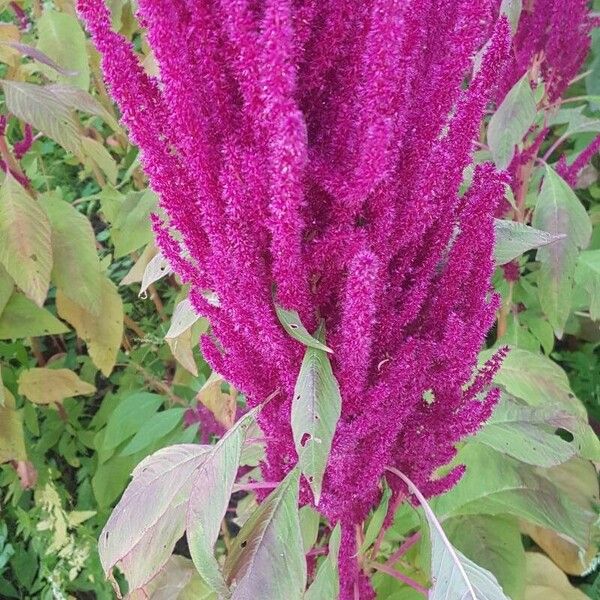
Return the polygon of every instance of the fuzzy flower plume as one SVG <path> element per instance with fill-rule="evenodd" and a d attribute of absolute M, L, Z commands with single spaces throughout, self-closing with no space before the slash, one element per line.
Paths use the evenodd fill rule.
<path fill-rule="evenodd" d="M 105 76 L 133 139 L 141 149 L 144 168 L 169 221 L 154 220 L 158 243 L 172 266 L 192 288 L 191 299 L 197 311 L 210 319 L 211 332 L 200 340 L 205 359 L 256 406 L 276 390 L 280 392 L 261 412 L 260 423 L 268 443 L 262 472 L 269 481 L 279 481 L 297 463 L 290 423 L 291 400 L 305 347 L 287 335 L 277 318 L 275 304 L 297 311 L 304 325 L 313 331 L 323 319 L 342 396 L 342 409 L 324 481 L 319 511 L 343 525 L 342 598 L 371 598 L 372 592 L 356 569 L 354 528 L 378 501 L 385 466 L 395 466 L 408 475 L 427 496 L 450 488 L 463 473 L 459 467 L 438 478 L 436 471 L 454 458 L 456 441 L 473 432 L 487 419 L 497 398 L 489 385 L 501 357 L 476 370 L 477 357 L 498 305 L 491 292 L 493 212 L 503 193 L 504 179 L 488 164 L 478 165 L 467 193 L 459 193 L 485 109 L 507 60 L 511 42 L 507 20 L 495 20 L 497 0 L 138 0 L 138 14 L 159 67 L 158 79 L 145 74 L 129 41 L 112 31 L 109 13 L 102 0 L 79 0 L 78 7 L 102 56 Z M 473 58 L 487 43 L 487 50 L 473 77 Z M 303 482 L 302 502 L 311 502 L 310 490 Z M 406 492 L 395 479 L 389 481 L 396 494 Z"/>

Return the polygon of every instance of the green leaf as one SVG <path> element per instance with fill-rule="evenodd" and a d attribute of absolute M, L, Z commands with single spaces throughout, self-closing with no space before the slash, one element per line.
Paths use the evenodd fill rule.
<path fill-rule="evenodd" d="M 93 385 L 81 380 L 76 373 L 68 369 L 33 368 L 22 371 L 18 378 L 19 388 L 19 393 L 35 404 L 60 404 L 64 399 L 82 395 L 89 395 L 95 393 L 96 389 Z"/>
<path fill-rule="evenodd" d="M 260 505 L 244 525 L 234 540 L 231 550 L 225 563 L 223 572 L 226 582 L 233 591 L 232 600 L 243 600 L 251 598 L 259 598 L 263 600 L 301 600 L 304 591 L 307 573 L 298 516 L 299 471 L 295 468 Z"/>
<path fill-rule="evenodd" d="M 12 279 L 0 263 L 0 316 L 1 316 L 9 300 L 13 293 L 14 289 L 14 283 Z"/>
<path fill-rule="evenodd" d="M 120 206 L 117 214 L 112 224 L 111 235 L 115 248 L 115 258 L 119 258 L 137 250 L 141 247 L 150 242 L 153 238 L 151 227 L 150 216 L 157 208 L 157 196 L 150 190 L 143 192 L 131 192 Z"/>
<path fill-rule="evenodd" d="M 306 329 L 302 323 L 297 312 L 292 310 L 288 310 L 276 305 L 276 313 L 281 324 L 289 335 L 306 346 L 322 350 L 326 352 L 332 353 L 332 350 L 310 334 Z"/>
<path fill-rule="evenodd" d="M 320 516 L 318 512 L 313 509 L 310 505 L 305 505 L 300 508 L 299 513 L 299 519 L 302 536 L 304 552 L 307 553 L 312 549 L 317 539 L 319 530 Z"/>
<path fill-rule="evenodd" d="M 0 339 L 14 339 L 66 333 L 68 328 L 48 311 L 39 307 L 33 302 L 21 294 L 13 293 L 0 316 Z"/>
<path fill-rule="evenodd" d="M 494 255 L 496 264 L 500 265 L 505 264 L 516 258 L 529 250 L 550 244 L 565 237 L 564 235 L 554 236 L 548 233 L 517 222 L 500 219 L 494 219 L 495 239 Z"/>
<path fill-rule="evenodd" d="M 595 321 L 600 320 L 600 249 L 581 252 L 578 258 L 575 273 L 575 281 L 577 285 L 584 290 L 589 300 L 589 311 L 591 319 Z"/>
<path fill-rule="evenodd" d="M 93 312 L 91 306 L 73 302 L 60 288 L 57 293 L 56 305 L 59 316 L 69 322 L 76 330 L 78 335 L 86 344 L 91 359 L 104 375 L 109 376 L 114 367 L 123 334 L 123 304 L 116 287 L 108 278 L 103 275 L 97 290 L 99 309 L 97 313 L 102 315 L 101 319 Z"/>
<path fill-rule="evenodd" d="M 132 473 L 132 480 L 107 522 L 99 537 L 98 548 L 103 569 L 108 576 L 114 567 L 118 567 L 126 577 L 130 593 L 148 583 L 160 570 L 168 560 L 178 539 L 183 535 L 185 524 L 185 505 L 191 489 L 194 471 L 201 465 L 210 447 L 194 444 L 181 444 L 159 450 L 139 463 Z M 117 457 L 126 462 L 129 457 Z"/>
<path fill-rule="evenodd" d="M 58 74 L 55 70 L 48 67 L 42 66 L 42 70 L 48 79 L 70 82 L 85 90 L 89 89 L 90 79 L 90 71 L 87 58 L 87 51 L 85 35 L 77 19 L 67 13 L 50 10 L 46 10 L 36 22 L 38 34 L 37 48 L 48 56 L 66 70 L 77 72 L 76 77 L 68 77 Z"/>
<path fill-rule="evenodd" d="M 0 82 L 4 90 L 6 103 L 8 110 L 24 121 L 29 123 L 78 157 L 82 157 L 82 146 L 79 125 L 72 112 L 52 90 L 50 86 L 43 86 L 22 82 L 2 80 Z"/>
<path fill-rule="evenodd" d="M 102 447 L 104 452 L 116 449 L 120 444 L 140 430 L 140 425 L 150 419 L 157 411 L 164 401 L 163 397 L 156 394 L 145 392 L 139 392 L 128 396 L 120 402 L 108 420 L 103 442 Z"/>
<path fill-rule="evenodd" d="M 492 416 L 476 436 L 475 440 L 528 464 L 547 467 L 554 466 L 565 462 L 578 454 L 578 449 L 583 447 L 585 440 L 596 438 L 586 422 L 564 411 L 559 405 L 545 405 L 533 408 L 519 404 L 504 395 L 496 407 Z M 556 434 L 556 429 L 563 429 L 572 433 L 574 439 L 569 443 Z M 600 453 L 596 452 L 596 460 L 600 460 Z"/>
<path fill-rule="evenodd" d="M 538 249 L 537 259 L 541 264 L 538 280 L 538 292 L 541 305 L 556 333 L 557 337 L 562 337 L 566 321 L 570 313 L 573 287 L 573 279 L 578 251 L 586 247 L 590 240 L 592 229 L 590 218 L 575 194 L 564 180 L 553 169 L 547 167 L 541 190 L 537 200 L 532 221 L 533 226 L 548 232 L 554 236 L 561 235 L 567 236 L 549 245 Z"/>
<path fill-rule="evenodd" d="M 404 475 L 395 469 L 391 471 L 403 480 L 422 506 L 428 524 L 431 544 L 431 577 L 432 585 L 428 594 L 429 600 L 446 600 L 452 598 L 464 600 L 509 600 L 498 583 L 493 574 L 476 564 L 453 547 L 433 511 L 424 497 L 412 482 Z"/>
<path fill-rule="evenodd" d="M 506 15 L 511 25 L 513 36 L 516 32 L 518 27 L 519 20 L 522 10 L 522 0 L 502 0 L 500 8 L 500 13 Z"/>
<path fill-rule="evenodd" d="M 533 123 L 536 115 L 536 105 L 534 96 L 530 86 L 528 73 L 518 81 L 508 93 L 490 120 L 488 128 L 488 144 L 496 165 L 500 170 L 508 167 L 514 155 L 516 145 L 521 142 Z"/>
<path fill-rule="evenodd" d="M 222 521 L 227 511 L 240 463 L 240 458 L 248 427 L 251 425 L 256 413 L 255 409 L 240 419 L 209 452 L 194 477 L 187 508 L 186 531 L 191 556 L 196 568 L 206 583 L 213 589 L 221 594 L 225 594 L 227 589 L 214 554 L 214 546 L 218 538 Z"/>
<path fill-rule="evenodd" d="M 572 392 L 567 376 L 560 366 L 543 355 L 518 348 L 511 348 L 508 354 L 504 359 L 500 369 L 494 379 L 495 383 L 503 388 L 510 394 L 525 401 L 529 406 L 557 405 L 574 414 L 586 418 L 585 408 Z M 483 351 L 480 356 L 481 363 L 492 357 L 493 351 Z"/>
<path fill-rule="evenodd" d="M 535 468 L 501 454 L 483 445 L 471 442 L 461 449 L 454 463 L 466 465 L 466 473 L 456 486 L 445 494 L 435 499 L 434 505 L 437 513 L 443 517 L 461 515 L 492 515 L 509 514 L 560 533 L 565 538 L 571 540 L 583 549 L 587 548 L 590 519 L 594 520 L 594 515 L 584 511 Z"/>
<path fill-rule="evenodd" d="M 291 412 L 291 422 L 294 441 L 299 460 L 299 468 L 308 481 L 314 496 L 315 504 L 319 503 L 322 483 L 337 423 L 341 413 L 341 395 L 327 355 L 323 350 L 308 346 L 306 350 L 295 387 Z"/>
<path fill-rule="evenodd" d="M 116 182 L 118 174 L 118 167 L 115 160 L 103 144 L 87 136 L 83 136 L 82 139 L 83 150 L 86 156 L 90 159 L 100 168 L 107 178 L 109 183 L 114 185 Z"/>
<path fill-rule="evenodd" d="M 466 556 L 494 574 L 507 595 L 514 599 L 522 598 L 525 586 L 525 554 L 517 520 L 513 517 L 502 515 L 495 516 L 481 515 L 454 517 L 443 522 L 444 529 L 453 545 Z"/>
<path fill-rule="evenodd" d="M 392 493 L 390 488 L 386 486 L 382 495 L 380 503 L 370 520 L 366 530 L 364 540 L 359 551 L 362 554 L 374 543 L 383 525 L 388 509 L 389 501 L 391 497 Z"/>
<path fill-rule="evenodd" d="M 151 445 L 158 439 L 166 435 L 175 429 L 182 421 L 185 408 L 174 408 L 156 413 L 142 423 L 135 435 L 119 454 L 122 456 L 126 456 L 137 453 Z"/>
<path fill-rule="evenodd" d="M 341 536 L 341 530 L 338 523 L 331 533 L 329 541 L 329 553 L 320 566 L 313 582 L 304 595 L 304 600 L 338 600 L 339 594 L 338 559 Z"/>
<path fill-rule="evenodd" d="M 51 223 L 52 233 L 53 264 L 51 278 L 55 285 L 72 301 L 88 308 L 93 314 L 98 315 L 100 307 L 100 299 L 98 291 L 102 284 L 102 275 L 96 249 L 96 243 L 94 232 L 88 219 L 70 204 L 53 195 L 42 195 L 39 201 L 46 211 Z"/>
<path fill-rule="evenodd" d="M 20 184 L 11 176 L 7 175 L 0 189 L 0 262 L 15 282 L 23 291 L 30 298 L 39 306 L 43 305 L 48 291 L 52 266 L 51 230 L 47 215 L 37 202 L 33 200 Z"/>

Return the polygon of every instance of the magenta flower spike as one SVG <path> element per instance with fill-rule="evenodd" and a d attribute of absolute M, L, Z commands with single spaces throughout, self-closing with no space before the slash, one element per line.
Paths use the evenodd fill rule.
<path fill-rule="evenodd" d="M 508 20 L 496 17 L 497 1 L 437 0 L 139 0 L 139 18 L 160 69 L 158 79 L 145 74 L 130 42 L 111 30 L 110 14 L 102 0 L 79 0 L 78 9 L 103 57 L 104 74 L 133 140 L 140 148 L 143 165 L 168 221 L 154 220 L 158 244 L 176 272 L 191 286 L 191 300 L 196 310 L 210 319 L 211 331 L 201 339 L 202 352 L 211 366 L 245 394 L 251 407 L 278 391 L 258 417 L 266 439 L 265 480 L 280 481 L 297 461 L 290 423 L 291 398 L 305 348 L 286 333 L 277 318 L 275 304 L 296 312 L 310 332 L 323 320 L 342 397 L 342 410 L 325 475 L 319 509 L 332 523 L 342 522 L 341 599 L 373 598 L 373 590 L 357 569 L 355 528 L 379 500 L 385 466 L 396 466 L 430 496 L 451 488 L 462 475 L 460 466 L 440 478 L 435 473 L 455 456 L 455 443 L 475 431 L 491 414 L 498 393 L 489 387 L 502 355 L 477 370 L 477 356 L 499 307 L 491 288 L 494 213 L 506 180 L 488 164 L 478 166 L 468 192 L 459 192 L 486 105 L 494 97 L 512 46 Z M 313 502 L 309 486 L 302 482 L 301 502 Z M 388 482 L 396 495 L 407 493 L 395 477 Z M 475 75 L 473 59 L 486 46 Z M 216 294 L 218 305 L 206 301 L 206 291 Z"/>

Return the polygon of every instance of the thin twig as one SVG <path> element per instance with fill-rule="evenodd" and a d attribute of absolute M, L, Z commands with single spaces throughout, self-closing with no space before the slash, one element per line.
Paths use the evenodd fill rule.
<path fill-rule="evenodd" d="M 426 598 L 428 594 L 428 590 L 423 586 L 411 578 L 404 574 L 390 567 L 386 564 L 376 563 L 370 563 L 370 566 L 376 570 L 380 571 L 395 578 L 404 583 L 415 590 L 421 593 Z"/>

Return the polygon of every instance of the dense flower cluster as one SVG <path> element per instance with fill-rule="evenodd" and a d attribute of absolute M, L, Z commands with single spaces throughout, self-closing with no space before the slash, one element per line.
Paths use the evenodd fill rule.
<path fill-rule="evenodd" d="M 549 109 L 557 109 L 561 98 L 572 80 L 580 70 L 590 48 L 592 28 L 600 24 L 600 19 L 591 15 L 588 0 L 530 0 L 524 3 L 513 45 L 510 62 L 505 72 L 504 79 L 498 90 L 499 103 L 513 85 L 527 73 L 534 87 L 542 81 L 545 87 L 544 102 Z M 515 195 L 519 195 L 519 189 L 524 181 L 522 170 L 529 171 L 528 166 L 537 154 L 550 130 L 544 127 L 537 134 L 531 145 L 515 157 L 511 170 Z M 558 165 L 558 171 L 570 185 L 574 186 L 578 175 L 600 148 L 600 136 L 578 155 L 573 163 L 568 166 L 563 156 Z"/>
<path fill-rule="evenodd" d="M 200 340 L 205 359 L 255 405 L 279 389 L 279 393 L 261 413 L 260 423 L 268 443 L 264 477 L 278 482 L 297 461 L 290 425 L 291 397 L 305 348 L 285 333 L 276 316 L 275 303 L 296 311 L 309 331 L 324 320 L 343 403 L 318 509 L 333 521 L 343 522 L 343 597 L 350 597 L 356 574 L 347 558 L 355 554 L 354 524 L 361 522 L 378 499 L 385 465 L 399 467 L 429 496 L 450 488 L 462 474 L 460 466 L 438 479 L 435 471 L 453 458 L 455 442 L 476 430 L 492 411 L 497 392 L 488 389 L 499 358 L 474 373 L 478 352 L 495 317 L 498 302 L 490 292 L 493 240 L 492 212 L 503 193 L 504 180 L 489 163 L 477 166 L 467 193 L 459 193 L 484 111 L 510 51 L 510 27 L 505 18 L 496 20 L 496 0 L 211 0 L 138 0 L 139 16 L 160 70 L 159 79 L 146 75 L 129 42 L 111 30 L 110 15 L 102 0 L 79 0 L 78 7 L 101 54 L 106 79 L 142 156 L 144 167 L 169 221 L 154 220 L 158 244 L 176 272 L 192 286 L 191 299 L 196 309 L 211 320 L 211 333 Z M 473 57 L 486 45 L 490 22 L 496 22 L 486 50 L 472 79 Z M 311 500 L 306 486 L 302 492 L 304 501 Z"/>

